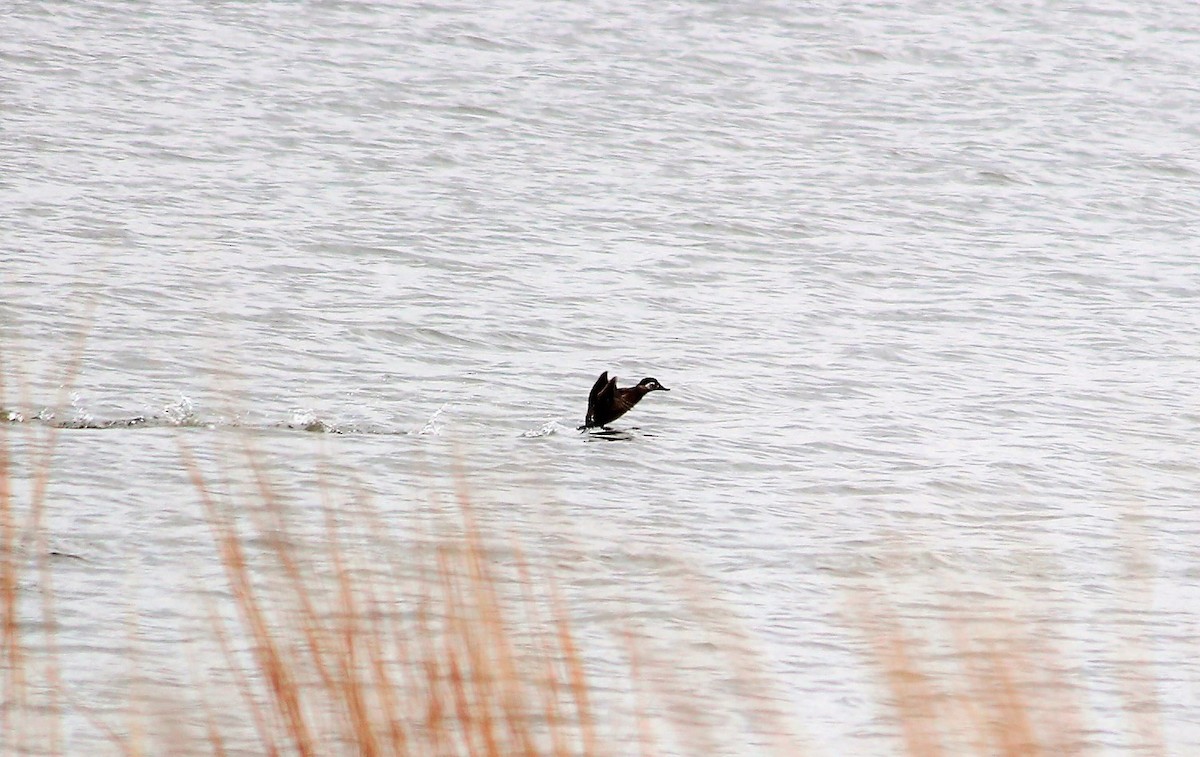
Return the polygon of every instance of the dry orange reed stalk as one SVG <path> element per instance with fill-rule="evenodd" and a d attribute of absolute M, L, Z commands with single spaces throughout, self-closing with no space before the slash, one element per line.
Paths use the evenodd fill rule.
<path fill-rule="evenodd" d="M 402 549 L 379 541 L 364 553 L 362 534 L 387 532 L 360 491 L 349 507 L 332 502 L 332 486 L 320 485 L 322 523 L 308 544 L 296 535 L 291 511 L 244 435 L 242 451 L 254 487 L 240 498 L 201 465 L 181 434 L 181 457 L 211 530 L 234 621 L 211 598 L 208 617 L 234 697 L 213 691 L 200 674 L 190 695 L 201 702 L 198 731 L 149 712 L 125 729 L 93 722 L 121 754 L 411 755 L 528 756 L 743 753 L 699 718 L 714 702 L 682 674 L 674 658 L 653 650 L 646 633 L 632 624 L 614 631 L 625 656 L 634 704 L 632 731 L 623 735 L 598 700 L 579 635 L 553 576 L 527 557 L 516 540 L 489 539 L 464 486 L 456 490 L 453 525 Z M 912 755 L 1066 755 L 1087 753 L 1075 691 L 1031 629 L 1010 623 L 999 635 L 983 636 L 970 624 L 947 621 L 957 675 L 930 668 L 922 646 L 882 591 L 860 595 L 856 625 L 866 632 L 896 712 L 902 752 Z M 63 693 L 54 649 L 54 611 L 43 519 L 58 428 L 46 428 L 38 446 L 28 501 L 17 508 L 10 437 L 14 424 L 0 423 L 0 753 L 64 754 Z M 669 588 L 682 603 L 682 612 L 711 630 L 709 649 L 724 672 L 744 721 L 759 723 L 757 754 L 794 755 L 802 752 L 789 733 L 789 715 L 771 704 L 770 681 L 731 618 L 696 581 L 682 580 Z M 1136 725 L 1149 754 L 1164 753 L 1158 722 L 1141 715 Z M 35 663 L 25 615 L 30 604 L 39 608 L 42 653 Z M 1140 679 L 1129 711 L 1140 713 L 1152 681 Z M 0 364 L 0 408 L 5 404 L 4 364 Z M 358 533 L 344 521 L 346 512 L 357 516 Z M 80 367 L 72 361 L 63 387 Z M 38 597 L 25 587 L 33 575 Z M 33 429 L 16 423 L 33 442 Z"/>
<path fill-rule="evenodd" d="M 45 429 L 39 438 L 29 425 L 20 425 L 29 448 L 37 454 L 31 465 L 32 481 L 25 509 L 19 513 L 14 488 L 14 461 L 9 435 L 15 417 L 6 409 L 8 401 L 8 372 L 21 376 L 7 359 L 5 351 L 0 348 L 0 696 L 0 751 L 27 751 L 36 743 L 36 750 L 56 754 L 61 753 L 61 681 L 57 661 L 52 579 L 44 522 L 52 466 L 60 431 L 55 425 Z M 32 662 L 21 630 L 20 609 L 26 594 L 22 582 L 30 573 L 39 590 L 34 598 L 39 600 L 44 653 L 40 660 L 40 686 L 31 693 Z M 63 408 L 82 367 L 83 349 L 91 324 L 95 301 L 89 297 L 85 304 L 83 320 L 58 382 L 59 389 L 56 407 Z M 26 382 L 18 381 L 23 406 L 30 406 Z M 13 713 L 26 713 L 35 708 L 42 714 L 34 719 L 16 718 Z M 31 570 L 22 555 L 33 553 L 35 568 Z"/>
<path fill-rule="evenodd" d="M 902 620 L 892 595 L 874 587 L 854 593 L 853 623 L 867 633 L 875 670 L 880 672 L 893 709 L 903 753 L 917 757 L 957 757 L 961 755 L 994 755 L 1002 757 L 1053 757 L 1096 753 L 1095 734 L 1088 734 L 1081 682 L 1069 674 L 1064 654 L 1047 640 L 1054 635 L 1027 620 L 1019 620 L 1014 607 L 975 608 L 973 614 L 961 611 L 917 623 Z M 1158 702 L 1146 692 L 1145 671 L 1126 677 L 1120 687 L 1131 729 L 1130 752 L 1158 756 L 1167 752 L 1160 727 L 1146 725 L 1147 712 L 1158 714 Z M 1130 639 L 1119 639 L 1119 648 L 1128 649 Z"/>
<path fill-rule="evenodd" d="M 350 504 L 330 502 L 331 486 L 321 483 L 323 524 L 314 550 L 297 539 L 289 511 L 254 450 L 244 444 L 242 451 L 253 481 L 252 502 L 220 495 L 186 445 L 180 451 L 212 530 L 240 625 L 233 634 L 213 620 L 255 737 L 253 751 L 271 754 L 464 755 L 565 756 L 569 755 L 749 753 L 695 714 L 713 706 L 713 698 L 674 669 L 687 654 L 677 646 L 669 659 L 646 643 L 647 635 L 630 623 L 611 630 L 617 649 L 625 649 L 633 722 L 623 729 L 615 712 L 597 703 L 587 661 L 566 600 L 552 574 L 530 559 L 517 539 L 483 527 L 460 472 L 453 505 L 433 504 L 440 525 L 402 547 L 379 538 L 387 529 L 361 493 Z M 711 617 L 709 641 L 726 663 L 715 677 L 740 684 L 764 749 L 756 753 L 796 756 L 801 751 L 786 736 L 785 717 L 761 701 L 769 686 L 751 647 L 707 600 L 688 603 L 697 616 Z M 234 741 L 214 725 L 206 737 L 214 752 L 226 753 Z M 240 664 L 231 639 L 249 638 L 249 663 Z M 214 711 L 205 719 L 212 724 L 224 714 Z"/>
<path fill-rule="evenodd" d="M 211 526 L 243 632 L 249 637 L 253 663 L 237 670 L 238 687 L 263 752 L 273 754 L 322 755 L 347 752 L 369 755 L 557 755 L 600 754 L 583 666 L 570 623 L 553 583 L 536 578 L 518 549 L 514 568 L 548 596 L 540 602 L 529 593 L 514 611 L 501 591 L 492 548 L 486 544 L 465 491 L 459 491 L 460 532 L 456 538 L 429 539 L 425 556 L 410 545 L 402 558 L 418 571 L 415 596 L 398 597 L 392 586 L 405 583 L 396 565 L 365 566 L 345 549 L 343 528 L 326 502 L 322 561 L 329 571 L 321 577 L 302 561 L 282 502 L 254 454 L 247 454 L 257 487 L 258 506 L 241 511 L 252 512 L 253 533 L 246 532 L 234 508 L 215 494 L 188 448 L 181 453 Z M 246 551 L 250 541 L 264 544 L 277 580 L 266 580 Z M 225 737 L 215 729 L 208 734 L 215 751 L 225 751 Z M 218 630 L 230 662 L 237 667 L 228 632 Z"/>

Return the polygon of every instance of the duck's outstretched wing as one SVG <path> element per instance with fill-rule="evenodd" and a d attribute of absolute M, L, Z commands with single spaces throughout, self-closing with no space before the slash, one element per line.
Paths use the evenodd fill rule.
<path fill-rule="evenodd" d="M 616 383 L 617 379 L 614 375 L 610 380 L 606 370 L 598 378 L 590 392 L 587 413 L 585 419 L 585 428 L 603 424 L 597 422 L 597 411 L 601 409 L 601 415 L 605 414 L 602 409 L 611 405 L 615 398 Z"/>

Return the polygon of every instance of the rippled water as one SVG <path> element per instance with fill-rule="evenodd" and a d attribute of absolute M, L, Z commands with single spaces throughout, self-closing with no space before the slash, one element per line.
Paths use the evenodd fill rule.
<path fill-rule="evenodd" d="M 10 429 L 63 424 L 51 493 L 51 547 L 85 558 L 55 563 L 63 647 L 97 663 L 74 682 L 84 700 L 104 701 L 106 638 L 123 633 L 131 587 L 151 616 L 148 656 L 173 649 L 172 617 L 189 613 L 178 587 L 208 559 L 194 490 L 179 466 L 176 436 L 205 449 L 229 426 L 253 429 L 285 477 L 307 481 L 319 453 L 354 471 L 386 508 L 436 486 L 422 465 L 460 458 L 481 498 L 516 529 L 569 528 L 600 567 L 636 588 L 652 556 L 668 552 L 707 574 L 763 644 L 768 664 L 815 745 L 889 752 L 894 729 L 846 609 L 847 585 L 884 579 L 973 592 L 958 600 L 916 588 L 902 610 L 917 620 L 1010 592 L 1058 623 L 1063 656 L 1087 688 L 1093 747 L 1137 746 L 1120 716 L 1122 679 L 1109 662 L 1131 634 L 1148 648 L 1167 740 L 1176 749 L 1200 744 L 1197 648 L 1200 400 L 1200 97 L 1199 7 L 1179 1 L 1155 4 L 791 3 L 532 3 L 483 8 L 467 3 L 21 3 L 6 11 L 0 33 L 0 304 L 7 405 L 26 420 Z M 603 369 L 630 383 L 652 375 L 668 386 L 615 424 L 619 435 L 579 434 L 589 386 Z M 1133 576 L 1120 553 L 1140 544 L 1158 576 L 1133 612 L 1115 612 Z M 79 331 L 90 328 L 68 406 L 49 416 Z M 98 736 L 81 727 L 71 743 L 82 751 Z"/>

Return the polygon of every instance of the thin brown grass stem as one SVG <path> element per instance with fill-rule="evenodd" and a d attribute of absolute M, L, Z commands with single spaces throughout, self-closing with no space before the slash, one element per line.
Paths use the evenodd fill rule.
<path fill-rule="evenodd" d="M 53 588 L 48 559 L 48 547 L 43 523 L 51 472 L 59 437 L 60 427 L 56 424 L 48 430 L 42 452 L 34 467 L 33 484 L 30 500 L 28 533 L 32 535 L 37 557 L 45 648 L 44 657 L 49 731 L 47 747 L 52 754 L 61 753 L 62 735 L 61 679 L 58 665 L 57 628 L 53 605 Z M 82 368 L 86 342 L 94 320 L 96 297 L 88 297 L 84 306 L 83 322 L 68 353 L 55 405 L 56 413 L 67 404 L 66 400 L 75 384 Z"/>
<path fill-rule="evenodd" d="M 439 548 L 438 563 L 443 593 L 442 602 L 446 615 L 446 624 L 441 652 L 447 662 L 445 666 L 456 720 L 461 730 L 469 754 L 495 754 L 495 747 L 485 686 L 487 681 L 481 678 L 475 639 L 471 629 L 468 606 L 460 583 L 462 579 L 452 556 L 456 550 L 449 546 Z"/>
<path fill-rule="evenodd" d="M 392 754 L 409 754 L 415 747 L 412 735 L 405 726 L 406 714 L 401 711 L 402 703 L 412 696 L 415 689 L 412 682 L 414 663 L 402 629 L 398 628 L 388 611 L 393 610 L 392 603 L 386 603 L 380 599 L 376 579 L 364 580 L 363 588 L 369 628 L 366 635 L 374 686 L 387 735 L 387 741 Z M 385 534 L 387 529 L 379 521 L 377 510 L 364 505 L 357 510 L 368 520 L 368 533 Z M 387 655 L 386 641 L 394 638 L 394 653 L 401 672 L 398 680 L 394 679 Z M 386 586 L 400 586 L 391 561 L 382 561 L 382 568 L 385 572 Z M 359 481 L 355 482 L 359 502 L 369 503 L 369 496 Z"/>
<path fill-rule="evenodd" d="M 527 683 L 513 659 L 509 673 L 511 683 L 505 702 L 506 721 L 509 723 L 513 738 L 518 742 L 520 754 L 535 755 L 539 754 L 530 722 L 535 705 L 526 694 Z M 520 607 L 524 609 L 524 627 L 531 629 L 541 629 L 544 625 L 538 605 L 532 593 L 533 580 L 525 554 L 519 543 L 514 539 L 512 543 L 517 576 L 517 583 L 521 591 Z M 541 632 L 534 631 L 529 640 L 535 659 L 548 658 Z M 555 721 L 546 720 L 552 742 L 552 754 L 561 754 L 562 740 Z M 541 710 L 549 715 L 553 711 L 547 704 L 545 687 L 537 680 L 533 680 L 533 689 L 543 693 Z"/>
<path fill-rule="evenodd" d="M 359 674 L 359 653 L 360 639 L 365 637 L 358 625 L 361 612 L 355 599 L 355 588 L 350 573 L 343 556 L 338 529 L 332 506 L 325 493 L 326 489 L 323 483 L 319 483 L 322 494 L 329 557 L 332 563 L 337 583 L 340 608 L 343 650 L 341 655 L 336 657 L 340 664 L 341 694 L 350 727 L 360 753 L 369 757 L 380 753 L 364 685 Z"/>
<path fill-rule="evenodd" d="M 547 725 L 551 742 L 551 754 L 562 757 L 569 754 L 569 748 L 562 724 L 562 717 L 559 705 L 561 690 L 553 646 L 548 642 L 544 633 L 540 630 L 532 637 L 532 651 L 535 660 L 541 663 L 540 678 L 535 680 L 534 690 L 541 694 L 541 710 L 542 716 Z M 517 555 L 518 574 L 524 605 L 532 610 L 536 610 L 538 604 L 533 594 L 534 583 L 527 564 L 521 555 Z M 541 612 L 533 620 L 531 627 L 538 629 L 546 627 Z"/>
<path fill-rule="evenodd" d="M 480 708 L 487 718 L 485 723 L 489 746 L 494 745 L 496 722 L 492 716 L 493 710 L 507 714 L 499 723 L 508 731 L 510 739 L 520 746 L 522 753 L 528 753 L 532 748 L 527 719 L 520 701 L 517 667 L 511 642 L 513 634 L 507 627 L 497 588 L 498 578 L 488 566 L 487 550 L 465 490 L 459 489 L 460 514 L 464 522 L 464 537 L 468 567 L 468 584 L 474 600 L 473 606 L 480 621 L 481 640 L 471 647 L 474 668 L 484 681 L 479 692 L 483 700 Z"/>
<path fill-rule="evenodd" d="M 16 551 L 17 540 L 13 508 L 11 448 L 9 442 L 9 422 L 6 416 L 0 418 L 0 670 L 5 671 L 3 694 L 7 706 L 0 706 L 0 745 L 15 749 L 15 745 L 8 741 L 13 732 L 9 719 L 10 710 L 23 708 L 24 699 L 23 684 L 23 663 L 20 644 L 18 616 L 20 568 Z M 7 366 L 0 362 L 0 413 L 6 412 L 6 392 L 5 375 Z M 4 351 L 0 350 L 1 362 Z"/>
<path fill-rule="evenodd" d="M 87 722 L 100 734 L 104 740 L 112 744 L 121 754 L 132 757 L 135 753 L 129 743 L 129 739 L 119 734 L 100 717 L 88 706 L 74 698 L 68 689 L 62 693 L 65 700 L 70 707 L 72 712 L 76 712 L 82 715 Z"/>
<path fill-rule="evenodd" d="M 326 659 L 327 635 L 300 566 L 296 561 L 281 499 L 277 496 L 258 454 L 249 441 L 248 435 L 243 433 L 239 437 L 242 444 L 242 453 L 253 475 L 258 492 L 264 506 L 261 511 L 271 516 L 271 522 L 263 522 L 256 511 L 252 509 L 251 514 L 256 521 L 256 527 L 273 547 L 274 553 L 290 583 L 292 594 L 299 603 L 303 636 L 324 690 L 333 692 L 337 687 L 329 664 Z M 327 496 L 322 486 L 322 497 Z"/>
<path fill-rule="evenodd" d="M 622 632 L 622 636 L 630 664 L 630 681 L 634 698 L 634 715 L 637 727 L 639 751 L 643 757 L 655 757 L 654 747 L 656 742 L 651 721 L 648 714 L 642 683 L 644 677 L 641 646 L 633 630 L 627 627 Z"/>
<path fill-rule="evenodd" d="M 234 679 L 234 684 L 251 716 L 259 741 L 269 757 L 277 757 L 279 749 L 274 739 L 261 706 L 253 694 L 250 684 L 240 663 L 237 661 L 223 623 L 210 597 L 205 596 L 210 625 L 217 640 L 223 656 Z"/>
<path fill-rule="evenodd" d="M 999 752 L 1008 757 L 1014 757 L 1039 753 L 1038 744 L 1029 716 L 1026 700 L 1014 678 L 1008 662 L 1010 654 L 993 652 L 986 657 L 989 663 L 990 695 L 998 717 L 996 733 Z"/>
<path fill-rule="evenodd" d="M 730 608 L 718 605 L 711 589 L 698 583 L 696 573 L 684 570 L 676 584 L 678 593 L 688 600 L 688 616 L 701 620 L 705 628 L 715 635 L 713 646 L 724 659 L 726 669 L 735 673 L 730 679 L 737 700 L 755 709 L 747 712 L 751 720 L 765 719 L 767 727 L 758 729 L 771 741 L 773 752 L 781 757 L 794 757 L 805 752 L 776 702 L 781 699 L 770 677 L 764 672 L 761 657 L 754 653 L 749 635 L 735 621 L 735 617 Z"/>
<path fill-rule="evenodd" d="M 322 448 L 321 463 L 317 468 L 317 489 L 323 515 L 327 554 L 332 566 L 337 589 L 338 614 L 340 618 L 337 633 L 341 641 L 341 648 L 332 650 L 329 655 L 338 669 L 338 689 L 343 709 L 343 718 L 349 730 L 347 735 L 356 741 L 360 752 L 367 755 L 378 754 L 378 749 L 363 685 L 359 675 L 359 645 L 364 636 L 358 626 L 360 614 L 355 597 L 356 589 L 345 561 L 333 502 L 326 472 L 326 463 Z M 281 551 L 291 553 L 289 548 Z M 320 620 L 314 616 L 314 623 Z"/>
<path fill-rule="evenodd" d="M 187 659 L 189 663 L 189 668 L 191 687 L 195 690 L 203 716 L 205 737 L 212 753 L 218 757 L 223 757 L 227 752 L 225 744 L 225 735 L 217 724 L 209 688 L 204 682 L 204 678 L 201 674 L 199 668 L 200 657 L 194 644 L 189 644 Z M 209 618 L 210 623 L 216 623 L 215 608 L 210 601 L 206 601 L 207 607 L 210 613 Z M 210 600 L 206 595 L 205 599 Z"/>
<path fill-rule="evenodd" d="M 581 656 L 575 644 L 569 621 L 569 615 L 556 583 L 552 579 L 549 583 L 552 610 L 557 633 L 558 645 L 568 672 L 569 689 L 574 702 L 582 740 L 583 754 L 591 756 L 600 754 L 589 699 L 587 682 Z"/>
<path fill-rule="evenodd" d="M 693 726 L 703 705 L 697 701 L 694 684 L 683 679 L 674 659 L 647 661 L 643 668 L 652 667 L 654 674 L 645 676 L 645 680 L 674 719 L 671 723 L 676 737 L 685 749 L 684 754 L 715 754 L 721 751 L 709 728 Z"/>
<path fill-rule="evenodd" d="M 365 604 L 369 608 L 367 616 L 369 627 L 365 634 L 373 689 L 377 694 L 379 708 L 391 754 L 408 754 L 410 744 L 408 736 L 402 724 L 399 684 L 391 679 L 382 641 L 397 634 L 387 626 L 383 614 L 383 606 L 379 601 L 370 582 L 367 582 Z"/>
<path fill-rule="evenodd" d="M 907 753 L 924 757 L 938 757 L 943 754 L 935 726 L 936 720 L 933 708 L 933 693 L 928 680 L 918 669 L 910 654 L 912 643 L 896 618 L 894 609 L 887 605 L 878 593 L 871 593 L 874 601 L 870 614 L 861 598 L 858 607 L 861 627 L 870 629 L 870 638 L 879 669 L 883 672 L 899 713 L 899 722 Z"/>
<path fill-rule="evenodd" d="M 444 675 L 437 653 L 434 630 L 430 618 L 434 604 L 434 588 L 437 584 L 434 577 L 430 575 L 427 560 L 420 560 L 418 564 L 418 581 L 419 593 L 415 610 L 415 635 L 420 646 L 420 667 L 424 675 L 424 680 L 419 682 L 415 688 L 424 692 L 426 701 L 425 731 L 434 755 L 445 754 L 449 751 L 445 736 L 445 715 L 447 707 L 444 701 L 441 681 Z M 403 643 L 397 640 L 396 647 L 403 649 Z M 438 552 L 434 550 L 434 559 L 438 559 Z"/>
<path fill-rule="evenodd" d="M 57 628 L 57 618 L 54 608 L 54 591 L 53 572 L 50 568 L 50 551 L 44 528 L 36 532 L 37 556 L 36 560 L 40 582 L 41 610 L 45 651 L 45 679 L 49 700 L 47 704 L 49 715 L 48 751 L 52 754 L 62 753 L 62 704 L 60 695 L 63 688 L 58 663 Z"/>
<path fill-rule="evenodd" d="M 0 707 L 0 746 L 7 742 L 14 746 L 20 743 L 23 731 L 17 732 L 17 724 L 8 722 L 8 713 L 23 711 L 27 704 L 25 657 L 20 633 L 19 616 L 21 562 L 17 551 L 21 536 L 14 507 L 14 495 L 12 487 L 12 448 L 9 441 L 9 420 L 0 418 L 0 461 L 3 465 L 0 475 L 0 488 L 4 490 L 0 502 L 0 573 L 0 667 L 7 671 L 4 687 L 6 707 Z M 32 406 L 28 381 L 23 380 L 19 364 L 0 364 L 0 382 L 5 382 L 7 373 L 11 368 L 17 384 L 21 406 L 27 408 Z M 32 450 L 37 446 L 34 431 L 29 424 L 20 424 L 27 450 Z M 0 406 L 7 406 L 7 384 L 0 383 Z M 0 349 L 0 362 L 5 353 Z M 8 335 L 7 339 L 15 339 L 15 335 Z"/>
<path fill-rule="evenodd" d="M 478 728 L 473 712 L 480 709 L 470 701 L 468 684 L 464 680 L 464 676 L 458 656 L 451 647 L 453 643 L 447 640 L 443 653 L 448 661 L 446 665 L 451 701 L 454 705 L 454 714 L 467 755 L 494 754 L 486 746 L 479 743 L 485 735 Z"/>
<path fill-rule="evenodd" d="M 239 546 L 231 546 L 237 537 L 228 535 L 225 551 L 235 582 L 233 588 L 236 603 L 253 641 L 259 671 L 264 675 L 277 713 L 282 719 L 288 735 L 300 755 L 312 755 L 316 753 L 315 745 L 306 720 L 300 698 L 299 687 L 292 677 L 292 666 L 284 657 L 251 587 Z"/>
<path fill-rule="evenodd" d="M 429 684 L 426 699 L 426 714 L 424 720 L 425 729 L 427 736 L 430 740 L 433 754 L 438 755 L 451 753 L 445 733 L 447 729 L 445 722 L 446 705 L 443 700 L 440 679 L 444 675 L 441 671 L 438 663 L 431 657 L 426 657 L 424 664 L 425 675 Z"/>
<path fill-rule="evenodd" d="M 1152 655 L 1147 654 L 1145 632 L 1138 632 L 1135 626 L 1125 626 L 1131 630 L 1123 635 L 1122 653 L 1117 663 L 1122 672 L 1120 692 L 1141 749 L 1152 755 L 1165 755 L 1166 745 L 1162 716 L 1163 708 L 1151 675 L 1146 672 L 1153 669 Z M 1124 548 L 1121 552 L 1121 566 L 1126 579 L 1117 595 L 1130 615 L 1139 610 L 1153 615 L 1153 607 L 1155 566 L 1150 562 L 1153 552 L 1148 543 L 1145 531 L 1139 525 L 1142 507 L 1137 504 L 1130 504 L 1121 521 Z"/>
<path fill-rule="evenodd" d="M 967 684 L 972 690 L 965 695 L 956 697 L 953 702 L 961 713 L 961 720 L 969 725 L 969 733 L 974 734 L 979 742 L 973 745 L 977 752 L 986 752 L 991 744 L 999 741 L 994 731 L 997 726 L 991 716 L 991 707 L 984 701 L 990 699 L 990 680 L 988 666 L 985 660 L 969 642 L 965 623 L 960 621 L 953 624 L 952 629 L 955 638 L 957 651 L 964 664 Z"/>
<path fill-rule="evenodd" d="M 264 676 L 277 713 L 281 718 L 297 752 L 304 757 L 316 754 L 315 745 L 306 720 L 300 698 L 300 690 L 292 675 L 292 665 L 285 659 L 263 611 L 263 606 L 254 589 L 241 539 L 231 516 L 221 512 L 216 503 L 209 495 L 202 475 L 189 450 L 180 440 L 179 450 L 185 466 L 199 495 L 211 528 L 239 613 L 254 644 L 253 648 L 259 670 Z"/>
<path fill-rule="evenodd" d="M 141 666 L 138 643 L 137 612 L 132 603 L 127 609 L 125 621 L 126 629 L 125 643 L 129 676 L 127 701 L 125 703 L 125 734 L 126 754 L 132 757 L 141 757 L 145 752 L 143 741 L 144 737 L 145 715 L 144 707 L 145 701 L 144 694 L 141 690 L 138 671 Z M 136 592 L 131 592 L 129 596 L 135 596 Z"/>
<path fill-rule="evenodd" d="M 206 703 L 205 710 L 205 734 L 213 754 L 217 757 L 224 757 L 227 753 L 224 741 L 224 737 L 214 721 L 211 705 Z"/>
<path fill-rule="evenodd" d="M 444 584 L 452 594 L 454 605 L 451 617 L 455 627 L 454 637 L 461 641 L 470 664 L 477 677 L 475 691 L 480 700 L 480 710 L 490 731 L 491 686 L 492 682 L 484 651 L 479 644 L 491 636 L 485 633 L 481 639 L 475 632 L 476 620 L 490 629 L 489 621 L 494 612 L 490 606 L 483 550 L 468 498 L 461 488 L 458 492 L 459 512 L 463 525 L 461 545 L 443 550 L 444 559 L 441 564 L 443 568 Z M 469 601 L 465 595 L 468 591 L 473 601 Z M 451 561 L 450 555 L 457 559 Z"/>

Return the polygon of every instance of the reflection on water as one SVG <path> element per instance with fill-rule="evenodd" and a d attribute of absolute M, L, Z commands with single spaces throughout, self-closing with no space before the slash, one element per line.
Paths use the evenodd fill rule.
<path fill-rule="evenodd" d="M 634 427 L 627 429 L 602 428 L 591 430 L 586 433 L 586 440 L 589 441 L 601 440 L 606 441 L 616 441 L 631 440 L 643 438 L 653 438 L 656 434 L 648 432 L 643 432 L 638 427 Z"/>

